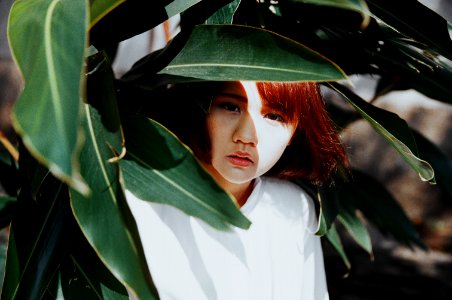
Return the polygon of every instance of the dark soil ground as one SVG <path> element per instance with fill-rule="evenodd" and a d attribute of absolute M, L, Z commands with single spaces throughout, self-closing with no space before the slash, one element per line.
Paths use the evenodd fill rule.
<path fill-rule="evenodd" d="M 325 249 L 325 261 L 331 300 L 380 300 L 403 299 L 416 299 L 435 300 L 452 299 L 452 251 L 430 249 L 426 251 L 419 249 L 412 249 L 399 245 L 394 241 L 383 237 L 373 231 L 372 236 L 374 243 L 373 259 L 364 251 L 350 241 L 345 242 L 346 251 L 352 266 L 348 274 L 340 258 L 332 251 Z M 444 245 L 451 246 L 451 236 L 444 236 Z M 428 237 L 423 238 L 428 242 Z"/>

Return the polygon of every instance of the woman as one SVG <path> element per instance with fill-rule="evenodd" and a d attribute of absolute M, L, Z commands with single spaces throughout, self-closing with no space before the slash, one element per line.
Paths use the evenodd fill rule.
<path fill-rule="evenodd" d="M 137 223 L 149 268 L 161 299 L 328 299 L 328 295 L 320 239 L 315 233 L 317 229 L 317 218 L 313 202 L 303 189 L 288 180 L 302 178 L 317 184 L 325 182 L 339 166 L 347 166 L 346 156 L 325 110 L 318 86 L 314 83 L 261 83 L 241 81 L 237 82 L 192 84 L 184 87 L 176 86 L 166 92 L 173 101 L 182 100 L 180 114 L 160 115 L 154 116 L 163 121 L 190 146 L 201 163 L 223 189 L 233 196 L 241 210 L 253 224 L 248 230 L 233 228 L 227 232 L 215 230 L 199 219 L 193 218 L 170 206 L 142 201 L 127 192 L 127 199 Z M 198 103 L 191 111 L 187 97 L 197 97 Z"/>

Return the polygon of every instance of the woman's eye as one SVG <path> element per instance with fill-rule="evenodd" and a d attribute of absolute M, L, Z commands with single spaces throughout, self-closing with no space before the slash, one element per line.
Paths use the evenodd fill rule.
<path fill-rule="evenodd" d="M 222 109 L 233 112 L 240 112 L 240 107 L 234 104 L 230 103 L 226 103 L 228 102 L 224 103 L 221 103 L 220 106 Z"/>
<path fill-rule="evenodd" d="M 279 114 L 275 113 L 267 113 L 265 116 L 265 118 L 275 121 L 279 122 L 283 122 L 285 121 L 283 117 Z"/>

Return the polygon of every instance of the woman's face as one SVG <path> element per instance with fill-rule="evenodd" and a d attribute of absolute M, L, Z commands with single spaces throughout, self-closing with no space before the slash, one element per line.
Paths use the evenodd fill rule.
<path fill-rule="evenodd" d="M 215 178 L 221 181 L 225 180 L 230 183 L 239 184 L 247 183 L 271 169 L 280 158 L 291 139 L 295 130 L 295 125 L 288 123 L 285 114 L 274 107 L 270 107 L 259 95 L 255 82 L 227 82 L 213 100 L 207 118 L 207 126 L 211 144 L 211 166 L 209 166 Z"/>

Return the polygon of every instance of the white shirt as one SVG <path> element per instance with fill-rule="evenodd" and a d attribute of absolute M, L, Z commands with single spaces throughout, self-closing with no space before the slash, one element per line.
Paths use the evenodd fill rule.
<path fill-rule="evenodd" d="M 240 211 L 253 223 L 248 230 L 233 227 L 228 231 L 220 231 L 211 227 L 201 220 L 187 215 L 173 206 L 139 200 L 127 190 L 126 194 L 128 203 L 136 220 L 149 268 L 161 299 L 226 300 L 264 300 L 268 299 L 279 300 L 302 299 L 307 300 L 328 299 L 322 251 L 319 237 L 314 234 L 317 228 L 316 214 L 312 201 L 300 187 L 289 182 L 271 178 L 262 177 L 256 179 L 254 190 Z"/>

